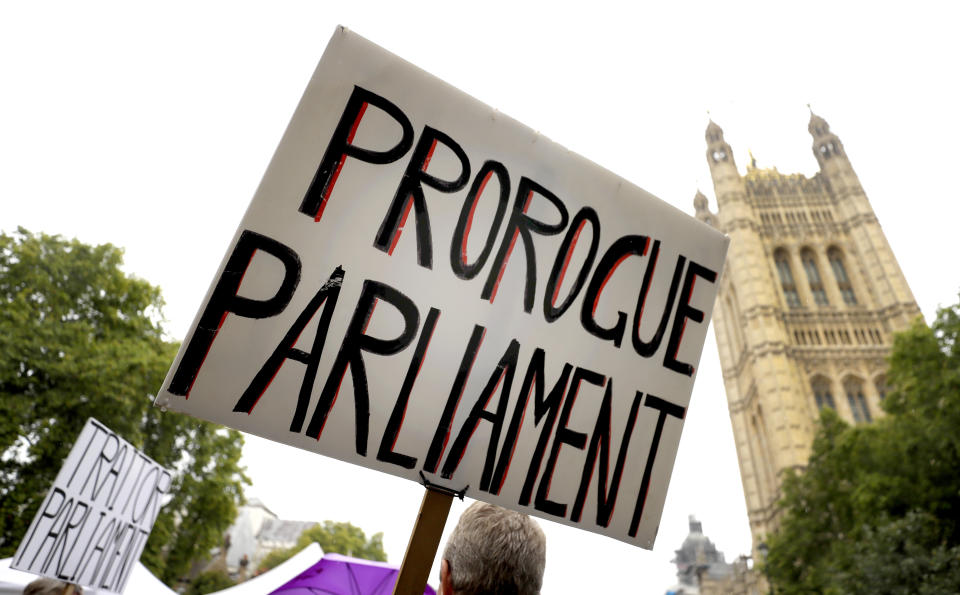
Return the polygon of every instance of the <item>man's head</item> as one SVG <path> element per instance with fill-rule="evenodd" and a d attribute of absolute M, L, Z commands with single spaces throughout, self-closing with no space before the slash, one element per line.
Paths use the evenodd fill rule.
<path fill-rule="evenodd" d="M 446 544 L 441 565 L 441 594 L 446 595 L 481 595 L 486 594 L 539 595 L 545 565 L 546 543 L 545 536 L 537 524 L 526 515 L 477 501 L 464 512 Z"/>
<path fill-rule="evenodd" d="M 23 595 L 60 595 L 64 593 L 68 587 L 67 583 L 49 578 L 38 578 L 27 585 L 22 591 Z M 82 589 L 78 586 L 74 586 L 74 593 L 78 595 L 82 595 Z"/>

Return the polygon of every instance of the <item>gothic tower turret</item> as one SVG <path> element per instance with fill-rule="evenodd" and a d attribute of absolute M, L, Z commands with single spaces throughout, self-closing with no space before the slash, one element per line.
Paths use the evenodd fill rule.
<path fill-rule="evenodd" d="M 717 189 L 717 200 L 721 206 L 728 202 L 738 199 L 738 195 L 742 194 L 742 188 L 731 148 L 724 138 L 722 129 L 711 119 L 706 130 L 707 150 L 707 158 L 715 188 Z"/>
<path fill-rule="evenodd" d="M 907 325 L 916 314 L 915 300 L 887 241 L 874 211 L 849 160 L 848 156 L 838 136 L 831 131 L 828 122 L 812 112 L 808 129 L 813 137 L 813 152 L 817 158 L 826 187 L 836 203 L 837 210 L 843 220 L 848 222 L 851 249 L 859 253 L 875 282 L 864 288 L 870 295 L 871 300 L 879 307 L 892 310 L 899 326 Z"/>
<path fill-rule="evenodd" d="M 827 161 L 835 157 L 846 157 L 842 144 L 837 136 L 830 131 L 829 124 L 822 118 L 813 113 L 811 109 L 811 118 L 807 129 L 814 138 L 813 151 L 822 169 Z M 849 166 L 848 160 L 845 165 Z"/>
<path fill-rule="evenodd" d="M 711 121 L 706 130 L 707 156 L 718 204 L 717 214 L 711 213 L 706 197 L 699 192 L 694 201 L 697 217 L 731 236 L 731 243 L 713 320 L 755 549 L 778 524 L 777 503 L 784 471 L 806 465 L 820 408 L 831 407 L 851 423 L 867 422 L 881 414 L 879 404 L 885 393 L 885 360 L 894 332 L 907 326 L 920 312 L 839 139 L 821 117 L 811 114 L 810 127 L 820 172 L 810 178 L 757 167 L 755 158 L 741 176 L 719 126 Z"/>
<path fill-rule="evenodd" d="M 698 189 L 694 199 L 694 205 L 696 213 L 696 218 L 712 226 L 716 226 L 717 224 L 715 215 L 710 211 L 707 197 Z"/>

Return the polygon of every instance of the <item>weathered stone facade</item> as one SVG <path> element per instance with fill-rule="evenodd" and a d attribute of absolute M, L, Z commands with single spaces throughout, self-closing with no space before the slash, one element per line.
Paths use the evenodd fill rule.
<path fill-rule="evenodd" d="M 784 470 L 803 467 L 808 459 L 820 407 L 831 407 L 850 423 L 867 422 L 882 414 L 879 405 L 885 393 L 884 371 L 893 333 L 905 328 L 921 313 L 842 144 L 823 119 L 811 113 L 809 128 L 820 171 L 811 177 L 758 168 L 753 158 L 741 176 L 720 126 L 711 121 L 706 129 L 707 155 L 719 209 L 712 213 L 705 196 L 698 192 L 694 200 L 697 217 L 731 236 L 731 243 L 713 319 L 754 544 L 754 560 L 760 544 L 777 525 L 776 503 Z"/>

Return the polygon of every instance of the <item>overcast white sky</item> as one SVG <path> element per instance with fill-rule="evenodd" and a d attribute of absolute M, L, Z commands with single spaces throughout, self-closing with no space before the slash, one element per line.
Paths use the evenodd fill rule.
<path fill-rule="evenodd" d="M 17 226 L 126 248 L 126 270 L 163 288 L 170 338 L 182 339 L 300 96 L 336 25 L 342 24 L 689 213 L 698 187 L 715 202 L 705 158 L 704 131 L 709 115 L 723 128 L 742 172 L 750 148 L 761 166 L 811 175 L 816 168 L 807 127 L 809 102 L 840 136 L 928 321 L 938 305 L 956 301 L 960 272 L 954 263 L 959 196 L 955 173 L 960 157 L 958 4 L 952 3 L 682 3 L 593 3 L 186 2 L 143 3 L 65 2 L 3 3 L 0 7 L 0 230 L 11 231 Z M 549 542 L 544 594 L 596 590 L 659 594 L 676 581 L 671 559 L 687 532 L 687 514 L 695 514 L 728 560 L 750 550 L 750 536 L 712 332 L 702 358 L 655 550 L 650 552 L 543 520 Z M 254 483 L 249 491 L 285 519 L 348 520 L 370 532 L 383 531 L 390 561 L 400 564 L 422 493 L 421 486 L 250 437 L 244 459 Z M 455 501 L 448 530 L 466 505 Z"/>

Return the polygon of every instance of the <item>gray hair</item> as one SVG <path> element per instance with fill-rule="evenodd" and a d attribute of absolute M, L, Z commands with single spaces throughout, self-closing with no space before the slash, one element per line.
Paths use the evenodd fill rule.
<path fill-rule="evenodd" d="M 22 592 L 23 595 L 60 595 L 65 592 L 68 585 L 67 583 L 49 578 L 38 578 L 25 586 Z M 82 589 L 78 586 L 74 587 L 76 595 L 82 595 Z"/>
<path fill-rule="evenodd" d="M 492 594 L 515 595 L 538 595 L 541 587 L 546 558 L 546 538 L 539 526 L 526 515 L 483 502 L 474 502 L 461 516 L 446 545 L 443 557 L 448 563 L 452 586 L 457 595 L 477 595 Z"/>

